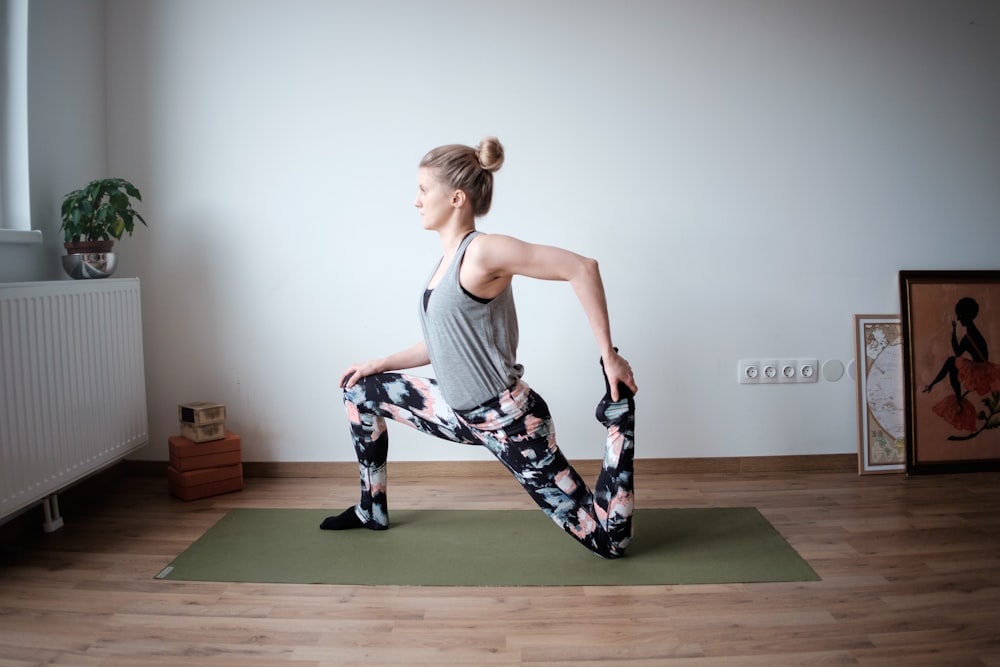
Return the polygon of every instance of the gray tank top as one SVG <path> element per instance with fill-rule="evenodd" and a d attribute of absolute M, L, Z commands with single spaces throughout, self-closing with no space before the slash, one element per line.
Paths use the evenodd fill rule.
<path fill-rule="evenodd" d="M 471 409 L 493 398 L 515 383 L 523 375 L 523 367 L 516 362 L 518 327 L 512 287 L 508 287 L 495 298 L 485 301 L 466 292 L 459 282 L 459 270 L 469 243 L 481 232 L 474 231 L 463 239 L 451 264 L 434 290 L 425 290 L 420 309 L 420 320 L 431 363 L 444 396 L 450 406 L 457 410 Z M 426 285 L 434 275 L 433 270 Z"/>

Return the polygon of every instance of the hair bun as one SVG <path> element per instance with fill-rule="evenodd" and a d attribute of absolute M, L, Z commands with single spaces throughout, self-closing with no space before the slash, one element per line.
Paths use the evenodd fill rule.
<path fill-rule="evenodd" d="M 487 171 L 492 172 L 498 171 L 504 163 L 504 150 L 502 145 L 496 137 L 492 136 L 488 136 L 481 141 L 475 150 L 476 156 L 481 167 Z"/>

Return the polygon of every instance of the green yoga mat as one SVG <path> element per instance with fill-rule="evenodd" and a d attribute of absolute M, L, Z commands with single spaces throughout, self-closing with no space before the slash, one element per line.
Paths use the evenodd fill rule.
<path fill-rule="evenodd" d="M 625 557 L 610 561 L 596 556 L 573 540 L 540 511 L 428 510 L 393 510 L 390 530 L 320 531 L 318 525 L 332 511 L 319 509 L 233 509 L 156 576 L 161 579 L 234 582 L 438 586 L 494 586 L 635 585 L 813 581 L 820 578 L 755 508 L 637 509 L 634 519 L 635 536 Z"/>

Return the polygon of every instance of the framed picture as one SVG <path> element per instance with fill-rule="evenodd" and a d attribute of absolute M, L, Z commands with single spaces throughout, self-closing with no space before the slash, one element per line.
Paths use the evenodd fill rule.
<path fill-rule="evenodd" d="M 906 469 L 908 473 L 953 472 L 1000 470 L 1000 363 L 1000 271 L 900 271 L 899 278 L 902 320 L 906 430 Z"/>
<path fill-rule="evenodd" d="M 859 451 L 859 474 L 902 472 L 906 466 L 904 381 L 901 318 L 897 315 L 855 315 L 855 360 L 858 403 Z"/>

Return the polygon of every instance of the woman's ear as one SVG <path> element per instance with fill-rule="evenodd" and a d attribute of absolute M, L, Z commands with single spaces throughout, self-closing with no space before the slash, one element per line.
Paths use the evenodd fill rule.
<path fill-rule="evenodd" d="M 454 208 L 460 208 L 466 204 L 467 200 L 466 193 L 462 190 L 457 190 L 453 193 L 452 204 Z"/>

